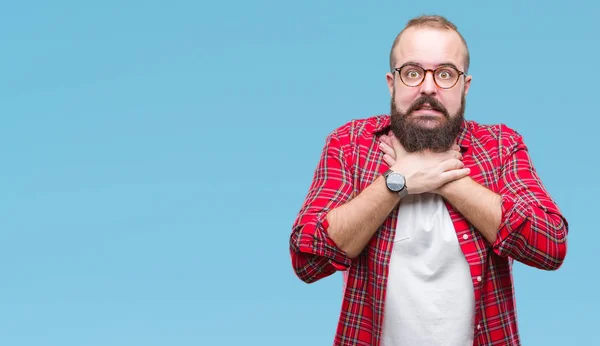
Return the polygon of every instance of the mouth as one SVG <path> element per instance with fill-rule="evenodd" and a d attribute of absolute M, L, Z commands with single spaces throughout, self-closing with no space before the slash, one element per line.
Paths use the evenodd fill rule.
<path fill-rule="evenodd" d="M 440 111 L 428 104 L 423 104 L 423 105 L 416 109 L 417 110 L 430 110 L 438 112 Z"/>
<path fill-rule="evenodd" d="M 423 106 L 414 110 L 413 113 L 415 115 L 443 115 L 443 113 L 435 108 L 434 108 L 430 106 Z"/>
<path fill-rule="evenodd" d="M 422 103 L 424 104 L 420 105 L 411 112 L 413 116 L 416 116 L 422 119 L 425 118 L 432 119 L 438 119 L 441 117 L 445 117 L 445 113 L 437 107 L 432 106 L 430 103 Z"/>

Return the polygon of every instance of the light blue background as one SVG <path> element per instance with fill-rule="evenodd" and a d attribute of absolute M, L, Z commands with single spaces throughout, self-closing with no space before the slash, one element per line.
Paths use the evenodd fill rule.
<path fill-rule="evenodd" d="M 0 113 L 1 193 L 0 204 L 0 345 L 331 345 L 341 302 L 341 278 L 339 274 L 309 286 L 293 275 L 288 250 L 290 228 L 306 193 L 327 134 L 348 120 L 388 112 L 389 97 L 385 82 L 390 44 L 409 18 L 425 13 L 439 13 L 456 23 L 470 45 L 473 82 L 468 98 L 467 117 L 483 123 L 506 123 L 524 135 L 539 173 L 571 224 L 566 264 L 557 272 L 543 272 L 517 264 L 514 272 L 523 345 L 574 345 L 594 343 L 598 332 L 598 261 L 600 234 L 598 227 L 598 117 L 600 5 L 591 1 L 504 3 L 360 1 L 200 1 L 22 1 L 3 4 L 0 9 Z"/>

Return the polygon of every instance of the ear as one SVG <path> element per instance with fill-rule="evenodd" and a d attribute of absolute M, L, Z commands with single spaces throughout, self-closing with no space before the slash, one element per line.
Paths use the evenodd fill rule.
<path fill-rule="evenodd" d="M 464 92 L 465 96 L 467 95 L 469 90 L 472 78 L 472 76 L 470 75 L 466 76 L 465 79 Z"/>
<path fill-rule="evenodd" d="M 390 95 L 390 97 L 393 97 L 394 83 L 395 77 L 394 79 L 394 74 L 393 74 L 389 72 L 387 73 L 386 74 L 386 79 Z"/>

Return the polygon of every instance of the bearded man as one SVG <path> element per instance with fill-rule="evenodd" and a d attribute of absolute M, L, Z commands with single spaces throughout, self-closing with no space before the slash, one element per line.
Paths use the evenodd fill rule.
<path fill-rule="evenodd" d="M 312 283 L 341 270 L 344 274 L 343 302 L 333 345 L 520 345 L 511 268 L 514 260 L 544 270 L 557 270 L 562 264 L 566 254 L 568 224 L 536 173 L 521 135 L 504 124 L 484 125 L 464 118 L 465 103 L 472 79 L 468 72 L 470 58 L 466 42 L 453 23 L 440 16 L 423 16 L 411 19 L 394 41 L 390 54 L 390 70 L 386 77 L 391 97 L 391 114 L 351 121 L 329 133 L 310 188 L 292 228 L 290 247 L 293 268 L 301 280 Z"/>

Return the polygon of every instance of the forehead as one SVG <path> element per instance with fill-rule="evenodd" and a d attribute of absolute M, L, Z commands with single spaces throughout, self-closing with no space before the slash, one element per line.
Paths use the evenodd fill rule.
<path fill-rule="evenodd" d="M 452 63 L 460 69 L 464 69 L 464 63 L 466 52 L 465 46 L 458 34 L 450 30 L 431 28 L 408 28 L 402 35 L 395 50 L 396 68 L 407 62 L 415 62 L 420 64 L 425 67 L 431 68 L 443 63 Z"/>

